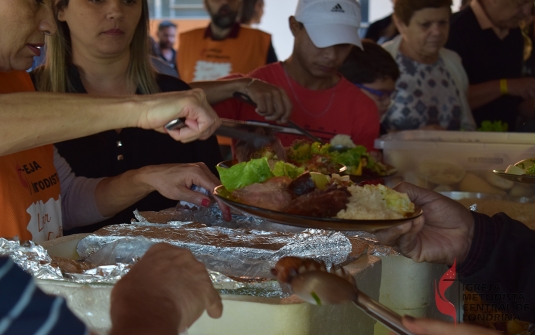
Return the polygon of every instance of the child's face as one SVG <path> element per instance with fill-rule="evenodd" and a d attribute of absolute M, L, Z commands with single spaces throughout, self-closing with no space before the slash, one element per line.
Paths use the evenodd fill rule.
<path fill-rule="evenodd" d="M 380 117 L 385 113 L 390 105 L 391 101 L 391 96 L 395 89 L 395 81 L 390 78 L 382 78 L 378 79 L 371 83 L 361 84 L 365 88 L 361 90 L 376 103 Z M 380 95 L 375 92 L 370 91 L 379 91 L 383 94 Z M 372 90 L 366 90 L 366 88 L 370 89 Z"/>

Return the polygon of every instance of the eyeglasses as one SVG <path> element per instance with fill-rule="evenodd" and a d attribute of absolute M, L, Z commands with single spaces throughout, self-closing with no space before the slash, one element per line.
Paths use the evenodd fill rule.
<path fill-rule="evenodd" d="M 394 92 L 395 91 L 377 90 L 373 89 L 365 86 L 361 84 L 355 83 L 355 86 L 359 87 L 359 88 L 368 92 L 376 96 L 378 96 L 377 97 L 379 101 L 383 101 L 391 97 Z"/>

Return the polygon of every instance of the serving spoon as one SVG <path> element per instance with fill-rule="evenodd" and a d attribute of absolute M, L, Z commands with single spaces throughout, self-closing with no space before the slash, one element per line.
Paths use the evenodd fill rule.
<path fill-rule="evenodd" d="M 414 335 L 404 327 L 401 321 L 402 317 L 398 314 L 358 290 L 357 286 L 346 279 L 335 274 L 322 271 L 308 271 L 297 275 L 291 280 L 290 285 L 293 292 L 303 300 L 310 303 L 319 305 L 328 304 L 339 304 L 352 302 L 367 314 L 374 318 L 395 332 L 401 335 Z"/>

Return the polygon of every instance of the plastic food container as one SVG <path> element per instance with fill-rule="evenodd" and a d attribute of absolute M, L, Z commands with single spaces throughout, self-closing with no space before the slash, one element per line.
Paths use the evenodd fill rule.
<path fill-rule="evenodd" d="M 462 132 L 458 131 L 427 131 L 415 130 L 389 134 L 375 140 L 375 148 L 382 149 L 385 163 L 392 165 L 398 170 L 398 174 L 387 183 L 391 186 L 402 180 L 414 183 L 416 185 L 441 192 L 449 192 L 456 191 L 481 193 L 515 197 L 533 197 L 535 193 L 535 187 L 511 182 L 493 174 L 492 169 L 504 169 L 508 166 L 526 158 L 535 157 L 535 134 L 525 133 Z"/>

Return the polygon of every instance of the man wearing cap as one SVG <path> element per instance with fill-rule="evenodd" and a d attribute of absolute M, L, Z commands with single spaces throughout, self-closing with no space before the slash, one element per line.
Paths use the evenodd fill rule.
<path fill-rule="evenodd" d="M 242 0 L 204 0 L 204 4 L 211 18 L 210 25 L 206 28 L 196 29 L 180 34 L 179 39 L 180 43 L 177 65 L 181 78 L 187 82 L 218 79 L 233 73 L 248 73 L 260 66 L 278 61 L 271 42 L 271 35 L 259 30 L 241 26 L 237 21 L 239 12 L 242 5 Z"/>
<path fill-rule="evenodd" d="M 348 134 L 356 144 L 367 146 L 369 150 L 373 149 L 373 143 L 379 132 L 379 117 L 375 103 L 354 85 L 342 77 L 337 71 L 353 47 L 362 47 L 358 32 L 360 21 L 360 8 L 356 0 L 299 0 L 295 16 L 289 18 L 290 29 L 295 39 L 292 55 L 286 60 L 259 68 L 247 75 L 251 80 L 247 86 L 252 88 L 258 79 L 280 87 L 284 90 L 291 100 L 293 107 L 290 119 L 326 142 L 338 134 Z M 264 117 L 255 113 L 255 108 L 234 99 L 225 101 L 213 107 L 220 116 L 242 120 L 255 120 L 264 121 Z M 282 145 L 289 146 L 298 137 L 291 135 L 279 135 Z M 274 101 L 273 109 L 283 108 Z"/>

